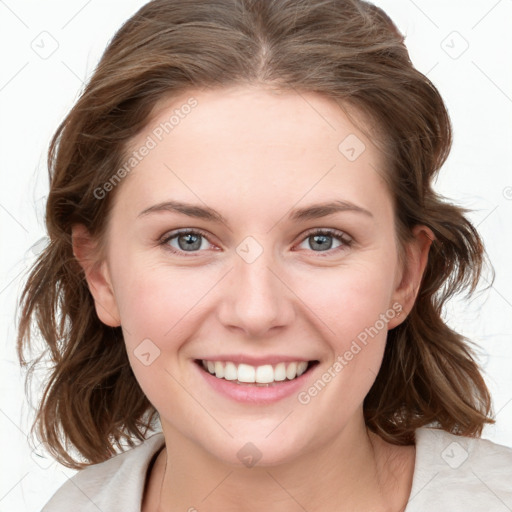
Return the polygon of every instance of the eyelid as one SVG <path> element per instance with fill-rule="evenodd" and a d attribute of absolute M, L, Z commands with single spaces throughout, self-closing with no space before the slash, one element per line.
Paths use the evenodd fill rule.
<path fill-rule="evenodd" d="M 308 230 L 301 234 L 302 240 L 306 238 L 315 234 L 326 234 L 338 237 L 342 239 L 347 242 L 353 242 L 353 238 L 345 232 L 341 230 L 333 228 L 320 228 L 316 227 Z"/>
<path fill-rule="evenodd" d="M 179 228 L 174 230 L 166 231 L 162 236 L 158 238 L 158 241 L 163 242 L 180 234 L 187 233 L 195 233 L 200 234 L 206 238 L 210 235 L 205 231 L 200 228 L 194 228 Z"/>

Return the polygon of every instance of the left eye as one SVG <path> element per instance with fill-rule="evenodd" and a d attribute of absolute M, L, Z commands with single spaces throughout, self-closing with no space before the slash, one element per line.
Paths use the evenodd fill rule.
<path fill-rule="evenodd" d="M 351 245 L 352 241 L 345 233 L 334 230 L 327 229 L 325 230 L 316 230 L 308 234 L 302 243 L 309 243 L 311 249 L 315 252 L 327 252 L 331 249 L 337 250 L 341 250 Z M 339 243 L 339 245 L 333 248 L 333 239 Z"/>

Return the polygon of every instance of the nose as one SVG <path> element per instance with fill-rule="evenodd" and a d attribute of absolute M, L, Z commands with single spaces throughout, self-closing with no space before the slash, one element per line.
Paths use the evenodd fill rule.
<path fill-rule="evenodd" d="M 236 255 L 234 259 L 234 267 L 227 277 L 220 306 L 217 311 L 220 322 L 227 328 L 233 330 L 237 329 L 248 338 L 262 338 L 271 330 L 277 330 L 291 324 L 294 320 L 295 312 L 293 299 L 294 295 L 287 283 L 283 272 L 273 259 L 270 251 L 264 251 L 255 261 L 246 260 Z"/>

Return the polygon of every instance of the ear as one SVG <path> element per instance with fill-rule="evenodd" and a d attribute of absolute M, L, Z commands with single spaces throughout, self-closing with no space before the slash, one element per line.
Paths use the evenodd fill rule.
<path fill-rule="evenodd" d="M 80 265 L 84 271 L 86 280 L 90 291 L 93 297 L 97 314 L 100 320 L 105 324 L 112 327 L 121 326 L 120 317 L 106 260 L 100 256 L 98 249 L 98 245 L 84 225 L 80 224 L 76 224 L 72 226 L 72 239 L 73 253 Z"/>
<path fill-rule="evenodd" d="M 422 279 L 428 259 L 428 253 L 435 236 L 431 229 L 423 225 L 416 225 L 412 231 L 413 239 L 406 244 L 405 249 L 405 260 L 393 293 L 391 305 L 394 304 L 393 309 L 397 310 L 396 304 L 401 306 L 400 313 L 388 322 L 388 329 L 392 329 L 401 323 L 407 316 L 412 309 L 421 285 Z"/>

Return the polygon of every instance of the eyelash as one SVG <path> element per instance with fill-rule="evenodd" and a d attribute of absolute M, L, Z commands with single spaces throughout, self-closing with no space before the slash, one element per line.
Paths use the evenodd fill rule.
<path fill-rule="evenodd" d="M 315 251 L 311 250 L 311 252 L 317 252 L 319 257 L 324 257 L 329 256 L 340 251 L 346 250 L 352 246 L 353 240 L 343 232 L 332 228 L 315 228 L 306 232 L 301 240 L 301 243 L 311 236 L 320 235 L 325 235 L 333 237 L 343 244 L 333 249 L 329 249 L 325 251 Z M 183 255 L 186 257 L 194 257 L 194 253 L 203 252 L 201 251 L 189 251 L 177 250 L 169 245 L 168 244 L 171 240 L 181 235 L 191 234 L 196 235 L 200 235 L 209 242 L 208 234 L 200 229 L 196 228 L 193 229 L 186 228 L 174 231 L 165 235 L 160 239 L 159 244 L 169 251 L 174 254 Z"/>

